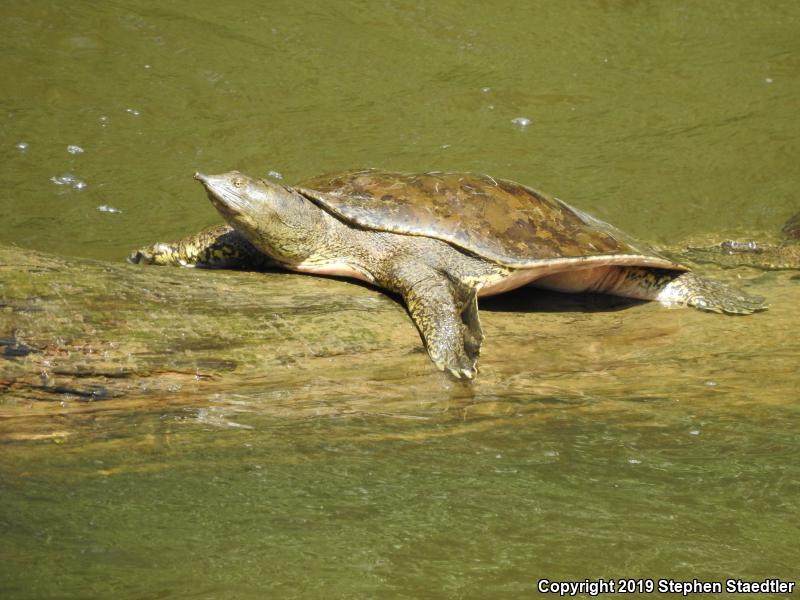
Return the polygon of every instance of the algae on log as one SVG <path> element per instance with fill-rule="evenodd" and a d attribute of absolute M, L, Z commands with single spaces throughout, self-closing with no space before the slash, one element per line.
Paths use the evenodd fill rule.
<path fill-rule="evenodd" d="M 770 311 L 746 317 L 728 317 L 689 309 L 667 310 L 654 303 L 635 304 L 607 296 L 563 295 L 528 289 L 481 301 L 481 317 L 486 338 L 475 382 L 454 381 L 434 368 L 404 307 L 390 296 L 357 282 L 279 272 L 259 273 L 142 266 L 58 257 L 0 245 L 0 439 L 67 436 L 92 428 L 102 419 L 125 418 L 146 411 L 180 411 L 257 412 L 288 418 L 382 414 L 393 418 L 420 419 L 443 412 L 509 418 L 567 406 L 591 411 L 630 410 L 633 402 L 715 403 L 721 394 L 733 394 L 736 402 L 785 402 L 796 394 L 800 341 L 796 326 L 800 287 L 789 273 L 745 271 L 746 279 L 732 282 L 740 274 L 723 269 L 708 273 L 768 298 Z"/>

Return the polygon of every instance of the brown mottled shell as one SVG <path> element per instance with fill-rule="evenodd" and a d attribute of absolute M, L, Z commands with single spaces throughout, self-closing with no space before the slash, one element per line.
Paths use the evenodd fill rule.
<path fill-rule="evenodd" d="M 627 264 L 638 262 L 643 265 L 685 270 L 617 229 L 557 199 L 517 183 L 484 175 L 436 172 L 420 174 L 406 174 L 373 170 L 361 170 L 321 176 L 307 181 L 295 187 L 297 191 L 316 201 L 341 218 L 365 228 L 434 238 L 446 241 L 471 253 L 510 267 L 525 268 L 556 260 L 617 256 Z M 631 257 L 641 257 L 642 261 L 631 261 Z"/>

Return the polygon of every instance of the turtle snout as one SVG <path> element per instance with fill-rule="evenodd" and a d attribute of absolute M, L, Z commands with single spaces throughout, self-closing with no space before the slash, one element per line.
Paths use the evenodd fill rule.
<path fill-rule="evenodd" d="M 204 174 L 199 172 L 195 172 L 193 176 L 196 180 L 200 181 L 203 183 L 207 183 L 208 181 L 208 176 Z"/>

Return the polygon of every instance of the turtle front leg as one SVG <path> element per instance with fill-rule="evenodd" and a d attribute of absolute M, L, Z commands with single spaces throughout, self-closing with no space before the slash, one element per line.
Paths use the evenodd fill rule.
<path fill-rule="evenodd" d="M 455 377 L 471 379 L 477 374 L 476 366 L 483 337 L 478 314 L 476 290 L 432 268 L 416 266 L 394 273 L 393 288 L 402 294 L 409 312 L 424 340 L 430 357 L 439 370 L 446 370 Z"/>
<path fill-rule="evenodd" d="M 129 255 L 127 261 L 136 264 L 166 265 L 207 268 L 258 269 L 274 266 L 267 256 L 259 251 L 229 225 L 219 225 L 204 230 L 175 242 L 167 243 L 160 242 L 140 249 Z"/>

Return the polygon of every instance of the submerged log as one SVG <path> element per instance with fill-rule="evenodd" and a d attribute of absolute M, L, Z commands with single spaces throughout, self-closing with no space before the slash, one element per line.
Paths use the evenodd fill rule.
<path fill-rule="evenodd" d="M 707 393 L 706 381 L 725 379 L 747 385 L 762 371 L 779 382 L 782 370 L 794 386 L 798 343 L 795 320 L 800 288 L 790 277 L 762 273 L 748 291 L 767 296 L 773 307 L 766 313 L 738 319 L 691 310 L 666 310 L 653 303 L 635 304 L 617 298 L 550 294 L 526 289 L 480 303 L 486 341 L 475 383 L 457 382 L 435 370 L 403 305 L 383 292 L 355 282 L 279 272 L 241 272 L 142 266 L 61 257 L 0 245 L 0 439 L 25 431 L 46 436 L 65 432 L 69 416 L 84 415 L 96 420 L 104 414 L 214 404 L 292 415 L 415 414 L 423 407 L 469 407 L 473 412 L 512 398 L 585 401 L 592 398 L 664 398 L 683 386 Z"/>

